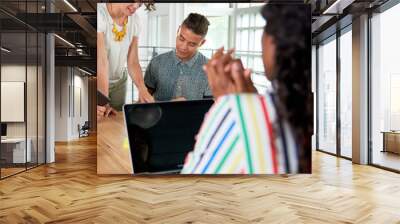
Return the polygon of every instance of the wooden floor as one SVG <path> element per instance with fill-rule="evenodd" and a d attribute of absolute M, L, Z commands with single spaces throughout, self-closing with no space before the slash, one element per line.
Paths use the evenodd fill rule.
<path fill-rule="evenodd" d="M 5 178 L 9 176 L 14 175 L 18 173 L 26 171 L 26 169 L 32 169 L 36 167 L 38 165 L 36 164 L 28 164 L 26 168 L 25 169 L 25 165 L 19 165 L 19 167 L 14 167 L 1 168 L 1 178 Z"/>
<path fill-rule="evenodd" d="M 0 223 L 184 223 L 361 223 L 400 223 L 400 175 L 372 167 L 353 165 L 348 161 L 321 153 L 313 153 L 313 175 L 275 176 L 193 177 L 160 177 L 96 176 L 96 139 L 92 137 L 80 141 L 57 145 L 55 164 L 40 167 L 0 181 Z"/>
<path fill-rule="evenodd" d="M 26 170 L 25 167 L 23 168 L 1 168 L 1 176 L 2 178 L 18 173 Z"/>
<path fill-rule="evenodd" d="M 378 165 L 386 167 L 397 170 L 400 170 L 400 154 L 396 154 L 391 152 L 382 152 L 378 150 L 377 150 L 373 152 L 373 163 Z"/>

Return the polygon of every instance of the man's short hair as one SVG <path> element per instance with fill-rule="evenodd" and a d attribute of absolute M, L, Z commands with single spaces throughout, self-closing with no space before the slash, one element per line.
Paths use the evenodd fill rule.
<path fill-rule="evenodd" d="M 210 24 L 207 18 L 204 16 L 200 14 L 194 13 L 190 13 L 187 18 L 183 21 L 182 25 L 183 25 L 188 28 L 194 33 L 203 37 L 205 37 L 208 31 L 208 27 Z"/>

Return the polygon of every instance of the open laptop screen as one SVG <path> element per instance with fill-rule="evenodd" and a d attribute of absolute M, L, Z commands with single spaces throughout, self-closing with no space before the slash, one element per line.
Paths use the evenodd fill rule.
<path fill-rule="evenodd" d="M 124 106 L 124 111 L 134 173 L 151 172 L 162 172 L 181 169 L 185 158 L 188 152 L 192 151 L 195 143 L 195 136 L 198 132 L 205 115 L 214 101 L 210 99 L 206 100 L 183 101 L 169 102 L 163 102 L 144 104 L 130 104 Z"/>

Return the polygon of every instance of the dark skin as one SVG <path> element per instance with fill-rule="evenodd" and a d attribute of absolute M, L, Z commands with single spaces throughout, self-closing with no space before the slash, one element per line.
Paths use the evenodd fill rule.
<path fill-rule="evenodd" d="M 225 48 L 220 48 L 203 68 L 208 78 L 209 84 L 215 98 L 228 94 L 249 93 L 258 93 L 251 79 L 251 69 L 245 69 L 240 59 L 234 59 L 232 55 L 234 51 L 233 48 L 226 53 L 223 52 Z M 264 32 L 262 39 L 262 56 L 266 75 L 269 80 L 273 79 L 272 73 L 273 75 L 275 60 L 275 45 L 273 37 Z"/>

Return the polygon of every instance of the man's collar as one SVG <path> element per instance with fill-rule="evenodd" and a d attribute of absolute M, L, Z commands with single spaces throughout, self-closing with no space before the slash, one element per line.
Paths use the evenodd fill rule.
<path fill-rule="evenodd" d="M 198 50 L 195 54 L 190 60 L 186 61 L 185 62 L 180 59 L 176 56 L 176 49 L 174 49 L 173 52 L 173 56 L 175 64 L 176 65 L 178 65 L 180 63 L 186 64 L 187 66 L 192 67 L 195 63 L 198 57 L 199 53 Z"/>

